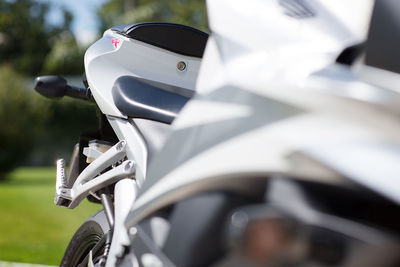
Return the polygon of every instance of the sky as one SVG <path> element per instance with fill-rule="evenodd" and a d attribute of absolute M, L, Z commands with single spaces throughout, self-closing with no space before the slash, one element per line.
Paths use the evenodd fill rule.
<path fill-rule="evenodd" d="M 61 8 L 64 7 L 70 11 L 71 11 L 74 16 L 74 20 L 72 23 L 72 30 L 76 36 L 79 43 L 84 44 L 89 44 L 95 40 L 98 26 L 96 18 L 97 9 L 104 3 L 108 0 L 37 0 L 37 1 L 49 3 L 51 6 L 51 10 L 49 14 L 48 19 L 51 24 L 55 24 L 62 23 L 63 18 L 62 15 Z"/>

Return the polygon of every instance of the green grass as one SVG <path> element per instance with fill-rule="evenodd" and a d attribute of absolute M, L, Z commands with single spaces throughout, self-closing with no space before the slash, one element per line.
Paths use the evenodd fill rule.
<path fill-rule="evenodd" d="M 0 182 L 0 260 L 55 265 L 59 265 L 67 245 L 77 228 L 92 214 L 97 210 L 102 209 L 100 205 L 90 203 L 86 200 L 73 210 L 55 206 L 54 202 L 55 172 L 55 168 L 19 168 L 8 176 L 7 180 Z"/>

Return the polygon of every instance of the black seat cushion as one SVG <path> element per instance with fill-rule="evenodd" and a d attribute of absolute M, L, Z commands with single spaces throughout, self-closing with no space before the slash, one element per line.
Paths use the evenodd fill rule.
<path fill-rule="evenodd" d="M 112 91 L 113 98 L 116 106 L 122 113 L 130 117 L 147 119 L 161 122 L 169 124 L 174 120 L 176 116 L 190 98 L 190 97 L 179 94 L 175 92 L 168 91 L 164 89 L 172 86 L 157 83 L 157 86 L 151 84 L 147 81 L 140 78 L 129 76 L 122 76 L 115 81 Z M 181 87 L 182 91 L 189 91 Z M 175 91 L 180 88 L 174 87 Z"/>
<path fill-rule="evenodd" d="M 171 23 L 147 22 L 148 23 L 129 24 L 113 26 L 112 30 L 117 32 L 130 38 L 144 42 L 182 55 L 202 58 L 208 37 L 208 34 L 188 26 Z"/>

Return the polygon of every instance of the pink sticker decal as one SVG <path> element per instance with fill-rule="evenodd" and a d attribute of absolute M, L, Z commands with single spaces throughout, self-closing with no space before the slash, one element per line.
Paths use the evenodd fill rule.
<path fill-rule="evenodd" d="M 118 38 L 113 38 L 111 41 L 113 45 L 114 43 L 115 48 L 118 48 L 118 43 L 119 45 L 120 41 Z"/>

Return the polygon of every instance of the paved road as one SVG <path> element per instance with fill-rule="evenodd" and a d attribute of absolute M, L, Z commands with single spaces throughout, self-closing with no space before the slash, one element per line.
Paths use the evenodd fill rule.
<path fill-rule="evenodd" d="M 57 267 L 55 266 L 42 265 L 32 264 L 20 263 L 8 262 L 0 261 L 0 267 Z"/>

